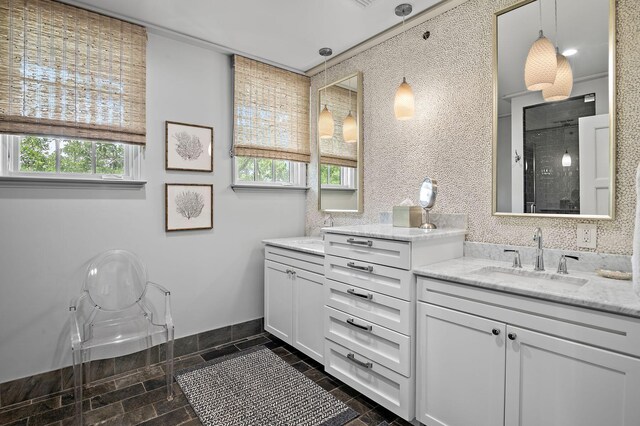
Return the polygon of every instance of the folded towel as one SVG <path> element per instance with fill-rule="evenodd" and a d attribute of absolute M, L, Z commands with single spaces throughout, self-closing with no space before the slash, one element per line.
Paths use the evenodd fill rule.
<path fill-rule="evenodd" d="M 640 296 L 640 165 L 639 165 L 636 177 L 637 203 L 633 248 L 632 262 L 633 274 L 633 284 L 636 294 Z"/>

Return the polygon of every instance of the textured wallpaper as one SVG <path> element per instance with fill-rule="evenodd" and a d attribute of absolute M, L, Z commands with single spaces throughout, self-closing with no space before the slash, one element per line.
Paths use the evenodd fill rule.
<path fill-rule="evenodd" d="M 390 211 L 393 205 L 408 197 L 416 200 L 420 183 L 426 175 L 439 180 L 439 197 L 434 213 L 467 213 L 469 225 L 468 241 L 522 245 L 532 245 L 533 229 L 538 226 L 543 228 L 546 247 L 576 250 L 576 223 L 594 223 L 598 224 L 597 251 L 631 255 L 635 209 L 635 171 L 640 161 L 640 21 L 640 2 L 636 0 L 617 0 L 617 175 L 616 218 L 613 222 L 542 218 L 509 218 L 492 216 L 492 19 L 495 12 L 516 2 L 512 0 L 470 0 L 465 3 L 407 32 L 405 43 L 401 34 L 329 69 L 327 79 L 332 81 L 359 70 L 363 72 L 364 94 L 364 214 L 344 213 L 333 214 L 336 226 L 377 222 L 380 212 Z M 416 116 L 412 121 L 398 122 L 393 114 L 393 97 L 402 77 L 402 62 L 406 62 L 406 80 L 412 85 L 416 99 Z M 309 170 L 309 183 L 312 188 L 307 195 L 306 234 L 315 234 L 322 225 L 324 215 L 318 211 L 316 139 L 312 137 L 312 165 Z M 324 73 L 311 78 L 312 135 L 316 135 L 315 110 L 317 91 L 324 81 Z M 428 29 L 431 33 L 429 40 L 423 40 L 422 33 Z"/>

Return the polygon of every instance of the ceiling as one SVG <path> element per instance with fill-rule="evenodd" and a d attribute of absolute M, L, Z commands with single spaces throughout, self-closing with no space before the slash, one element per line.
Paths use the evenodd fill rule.
<path fill-rule="evenodd" d="M 524 75 L 524 66 L 531 44 L 537 39 L 540 26 L 539 11 L 539 1 L 542 1 L 542 18 L 544 35 L 555 44 L 557 39 L 560 53 L 569 48 L 577 49 L 578 53 L 568 58 L 573 70 L 574 80 L 608 72 L 609 0 L 557 0 L 558 14 L 558 39 L 556 35 L 554 20 L 554 0 L 539 0 L 498 16 L 498 88 L 499 98 L 525 92 Z M 501 113 L 509 112 L 510 106 L 506 101 L 501 101 L 499 108 Z"/>
<path fill-rule="evenodd" d="M 365 1 L 351 0 L 235 0 L 231 1 L 205 0 L 64 0 L 69 3 L 139 22 L 148 26 L 171 30 L 221 46 L 220 50 L 240 53 L 294 70 L 305 71 L 321 63 L 323 59 L 317 52 L 322 47 L 332 47 L 334 56 L 401 22 L 393 10 L 404 0 L 369 0 Z M 411 17 L 443 0 L 412 0 L 413 10 Z M 359 3 L 371 3 L 364 8 Z"/>

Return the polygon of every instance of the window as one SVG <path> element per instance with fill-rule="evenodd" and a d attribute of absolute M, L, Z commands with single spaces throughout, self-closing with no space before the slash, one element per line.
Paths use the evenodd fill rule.
<path fill-rule="evenodd" d="M 144 146 L 146 142 L 146 53 L 147 33 L 144 27 L 52 0 L 0 1 L 0 51 L 2 55 L 0 78 L 0 177 L 10 177 L 97 180 L 107 179 L 139 181 L 139 148 L 125 144 Z"/>
<path fill-rule="evenodd" d="M 304 187 L 306 184 L 306 164 L 289 160 L 282 160 L 254 157 L 242 157 L 238 156 L 234 157 L 235 167 L 235 173 L 234 180 L 237 186 L 245 185 L 280 186 Z"/>
<path fill-rule="evenodd" d="M 356 182 L 355 178 L 356 174 L 356 169 L 352 167 L 348 167 L 328 164 L 322 164 L 320 167 L 320 180 L 322 188 L 333 189 L 349 189 L 356 190 Z"/>
<path fill-rule="evenodd" d="M 253 60 L 236 55 L 234 59 L 234 128 L 233 132 L 234 186 L 291 187 L 306 187 L 306 165 L 310 160 L 309 133 L 309 99 L 310 79 L 305 76 Z"/>
<path fill-rule="evenodd" d="M 1 138 L 0 151 L 2 158 L 0 165 L 0 174 L 4 176 L 23 177 L 72 178 L 103 180 L 138 180 L 140 172 L 140 150 L 138 146 L 119 143 L 90 141 L 39 136 L 27 136 L 3 135 Z"/>

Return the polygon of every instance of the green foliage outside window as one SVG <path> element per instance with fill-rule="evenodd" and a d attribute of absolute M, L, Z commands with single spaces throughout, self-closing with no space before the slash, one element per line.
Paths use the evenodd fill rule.
<path fill-rule="evenodd" d="M 101 174 L 124 174 L 125 170 L 124 163 L 124 145 L 120 144 L 106 143 L 96 143 L 96 173 Z"/>
<path fill-rule="evenodd" d="M 21 171 L 34 172 L 56 172 L 56 153 L 55 140 L 29 136 L 20 142 L 20 147 L 19 158 Z"/>
<path fill-rule="evenodd" d="M 83 173 L 87 174 L 92 172 L 91 158 L 92 158 L 92 142 L 69 141 L 65 141 L 60 144 L 60 171 L 64 173 Z"/>
<path fill-rule="evenodd" d="M 323 184 L 338 185 L 342 185 L 341 172 L 341 167 L 333 165 L 322 164 L 320 170 L 320 175 L 321 183 Z"/>
<path fill-rule="evenodd" d="M 94 156 L 94 143 L 85 141 L 72 140 L 60 141 L 58 149 L 56 147 L 56 140 L 43 137 L 27 136 L 19 142 L 19 170 L 23 172 L 40 172 L 57 173 L 56 159 L 59 155 L 60 173 L 72 173 L 93 174 L 92 160 Z M 95 174 L 110 174 L 121 175 L 125 173 L 125 148 L 123 144 L 115 143 L 101 143 L 95 142 Z"/>
<path fill-rule="evenodd" d="M 263 158 L 243 157 L 236 157 L 236 163 L 238 178 L 240 181 L 277 182 L 290 182 L 290 165 L 289 161 L 283 160 L 275 160 Z"/>

